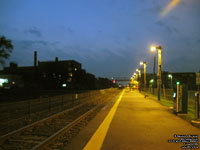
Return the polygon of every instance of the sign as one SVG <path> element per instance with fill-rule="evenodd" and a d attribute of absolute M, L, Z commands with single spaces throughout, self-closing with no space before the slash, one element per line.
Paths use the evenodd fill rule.
<path fill-rule="evenodd" d="M 200 85 L 200 73 L 196 73 L 196 85 Z"/>

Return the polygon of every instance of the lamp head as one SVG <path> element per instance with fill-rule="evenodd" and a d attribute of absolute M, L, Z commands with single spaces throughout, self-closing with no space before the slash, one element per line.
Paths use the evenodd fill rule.
<path fill-rule="evenodd" d="M 151 46 L 150 48 L 152 52 L 156 51 L 157 47 L 156 49 L 156 46 Z"/>
<path fill-rule="evenodd" d="M 167 76 L 170 78 L 172 78 L 172 75 L 170 74 Z"/>

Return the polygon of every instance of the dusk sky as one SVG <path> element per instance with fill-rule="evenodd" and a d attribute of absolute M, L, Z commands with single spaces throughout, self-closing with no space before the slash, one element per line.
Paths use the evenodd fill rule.
<path fill-rule="evenodd" d="M 62 60 L 75 60 L 81 63 L 83 68 L 88 72 L 101 77 L 130 77 L 138 66 L 141 60 L 148 62 L 148 72 L 152 72 L 154 54 L 150 52 L 149 48 L 151 44 L 161 45 L 163 48 L 163 70 L 171 72 L 198 72 L 200 69 L 200 0 L 0 0 L 0 35 L 4 35 L 8 39 L 12 40 L 14 47 L 13 53 L 7 62 L 14 61 L 20 66 L 28 66 L 33 65 L 33 55 L 34 51 L 38 51 L 38 60 L 42 61 L 55 60 L 55 56 Z"/>

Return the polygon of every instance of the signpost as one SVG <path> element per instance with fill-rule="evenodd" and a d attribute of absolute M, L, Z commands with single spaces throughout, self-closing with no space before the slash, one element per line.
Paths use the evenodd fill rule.
<path fill-rule="evenodd" d="M 177 83 L 176 81 L 177 88 L 176 86 L 176 90 L 175 90 L 173 95 L 174 101 L 174 111 L 177 115 L 179 113 L 182 114 L 187 114 L 188 98 L 188 90 L 187 85 L 183 84 L 181 85 L 179 81 Z"/>

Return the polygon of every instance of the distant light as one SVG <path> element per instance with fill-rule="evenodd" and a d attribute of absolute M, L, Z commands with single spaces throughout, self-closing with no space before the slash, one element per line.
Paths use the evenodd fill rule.
<path fill-rule="evenodd" d="M 155 81 L 152 79 L 151 78 L 150 83 L 153 83 Z"/>
<path fill-rule="evenodd" d="M 176 98 L 176 93 L 174 91 L 173 95 L 173 98 Z"/>
<path fill-rule="evenodd" d="M 180 82 L 178 81 L 175 83 L 178 85 L 180 85 Z"/>
<path fill-rule="evenodd" d="M 12 83 L 13 84 L 15 84 L 14 80 Z"/>
<path fill-rule="evenodd" d="M 136 75 L 136 73 L 133 74 Z"/>
<path fill-rule="evenodd" d="M 73 69 L 76 71 L 77 71 L 77 68 Z"/>
<path fill-rule="evenodd" d="M 170 74 L 167 76 L 170 78 L 172 78 L 172 75 Z"/>
<path fill-rule="evenodd" d="M 113 80 L 113 84 L 117 83 L 116 82 L 116 80 Z"/>
<path fill-rule="evenodd" d="M 143 65 L 145 63 L 141 62 L 140 61 L 140 65 Z"/>
<path fill-rule="evenodd" d="M 62 84 L 62 87 L 67 87 L 67 84 Z"/>
<path fill-rule="evenodd" d="M 138 71 L 140 70 L 136 69 L 137 72 L 140 72 Z"/>

